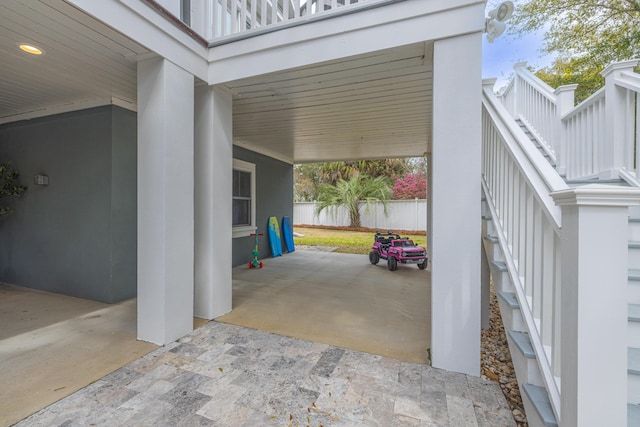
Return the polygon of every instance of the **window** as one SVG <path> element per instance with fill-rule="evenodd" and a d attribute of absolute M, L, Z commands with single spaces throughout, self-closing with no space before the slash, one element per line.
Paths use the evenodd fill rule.
<path fill-rule="evenodd" d="M 256 231 L 255 220 L 255 164 L 233 159 L 233 184 L 232 197 L 233 211 L 232 215 L 233 227 L 233 237 L 245 237 Z"/>
<path fill-rule="evenodd" d="M 182 22 L 189 26 L 191 25 L 191 0 L 181 0 L 181 17 L 180 17 Z"/>

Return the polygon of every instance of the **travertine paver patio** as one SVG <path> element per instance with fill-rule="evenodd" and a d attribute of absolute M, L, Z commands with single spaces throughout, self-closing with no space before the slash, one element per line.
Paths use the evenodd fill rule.
<path fill-rule="evenodd" d="M 158 349 L 20 422 L 18 426 L 268 426 L 452 426 L 515 426 L 511 413 L 497 384 L 474 377 L 360 352 L 210 321 L 182 340 Z"/>

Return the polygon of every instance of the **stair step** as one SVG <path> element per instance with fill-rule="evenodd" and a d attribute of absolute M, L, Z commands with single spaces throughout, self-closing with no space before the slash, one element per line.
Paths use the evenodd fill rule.
<path fill-rule="evenodd" d="M 631 281 L 640 281 L 640 270 L 634 269 L 629 269 L 628 274 L 628 279 Z"/>
<path fill-rule="evenodd" d="M 628 243 L 628 247 L 631 249 L 639 249 L 640 247 L 640 241 L 629 241 Z"/>
<path fill-rule="evenodd" d="M 491 215 L 482 215 L 482 219 L 485 220 L 489 221 L 493 219 L 492 218 Z"/>
<path fill-rule="evenodd" d="M 508 331 L 507 333 L 516 345 L 519 350 L 523 356 L 529 359 L 535 359 L 536 357 L 535 353 L 531 344 L 528 334 L 522 332 L 514 331 Z"/>
<path fill-rule="evenodd" d="M 509 292 L 499 291 L 497 294 L 499 298 L 500 298 L 506 302 L 511 309 L 519 309 L 520 307 L 516 297 L 514 293 Z"/>
<path fill-rule="evenodd" d="M 640 405 L 635 405 L 629 404 L 628 407 L 627 426 L 630 427 L 636 426 L 640 426 Z"/>
<path fill-rule="evenodd" d="M 640 375 L 640 348 L 628 348 L 628 373 L 635 375 Z"/>
<path fill-rule="evenodd" d="M 500 242 L 499 241 L 497 237 L 498 236 L 488 235 L 486 236 L 484 236 L 484 240 L 488 241 L 495 244 L 496 243 Z"/>
<path fill-rule="evenodd" d="M 523 387 L 525 393 L 533 405 L 545 426 L 550 427 L 557 427 L 558 424 L 552 409 L 548 396 L 547 391 L 542 387 L 535 386 L 530 384 L 524 384 Z"/>
<path fill-rule="evenodd" d="M 508 271 L 506 264 L 504 262 L 496 261 L 491 261 L 491 264 L 495 266 L 498 271 L 504 272 Z"/>
<path fill-rule="evenodd" d="M 627 334 L 627 343 L 628 347 L 635 348 L 640 348 L 640 304 L 628 304 L 627 321 L 628 319 Z"/>

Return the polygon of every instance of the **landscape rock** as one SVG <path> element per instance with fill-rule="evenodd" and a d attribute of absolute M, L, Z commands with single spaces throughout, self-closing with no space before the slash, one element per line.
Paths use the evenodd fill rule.
<path fill-rule="evenodd" d="M 490 311 L 489 315 L 490 325 L 489 329 L 482 331 L 481 346 L 481 370 L 483 378 L 498 382 L 512 411 L 514 418 L 518 427 L 528 427 L 524 408 L 509 350 L 506 337 L 493 284 L 491 284 L 491 288 Z"/>

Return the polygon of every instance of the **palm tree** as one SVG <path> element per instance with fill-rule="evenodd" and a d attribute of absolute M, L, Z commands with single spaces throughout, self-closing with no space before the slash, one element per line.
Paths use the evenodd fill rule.
<path fill-rule="evenodd" d="M 336 210 L 339 206 L 344 206 L 348 210 L 350 221 L 350 227 L 360 227 L 361 223 L 360 214 L 361 202 L 365 202 L 365 208 L 367 212 L 370 208 L 371 202 L 377 201 L 381 201 L 383 205 L 385 214 L 386 214 L 387 201 L 391 195 L 391 191 L 387 177 L 383 176 L 372 178 L 365 175 L 354 175 L 347 182 L 343 179 L 339 179 L 335 185 L 324 184 L 320 186 L 318 196 L 318 204 L 315 212 L 318 214 L 327 208 L 332 208 Z"/>

